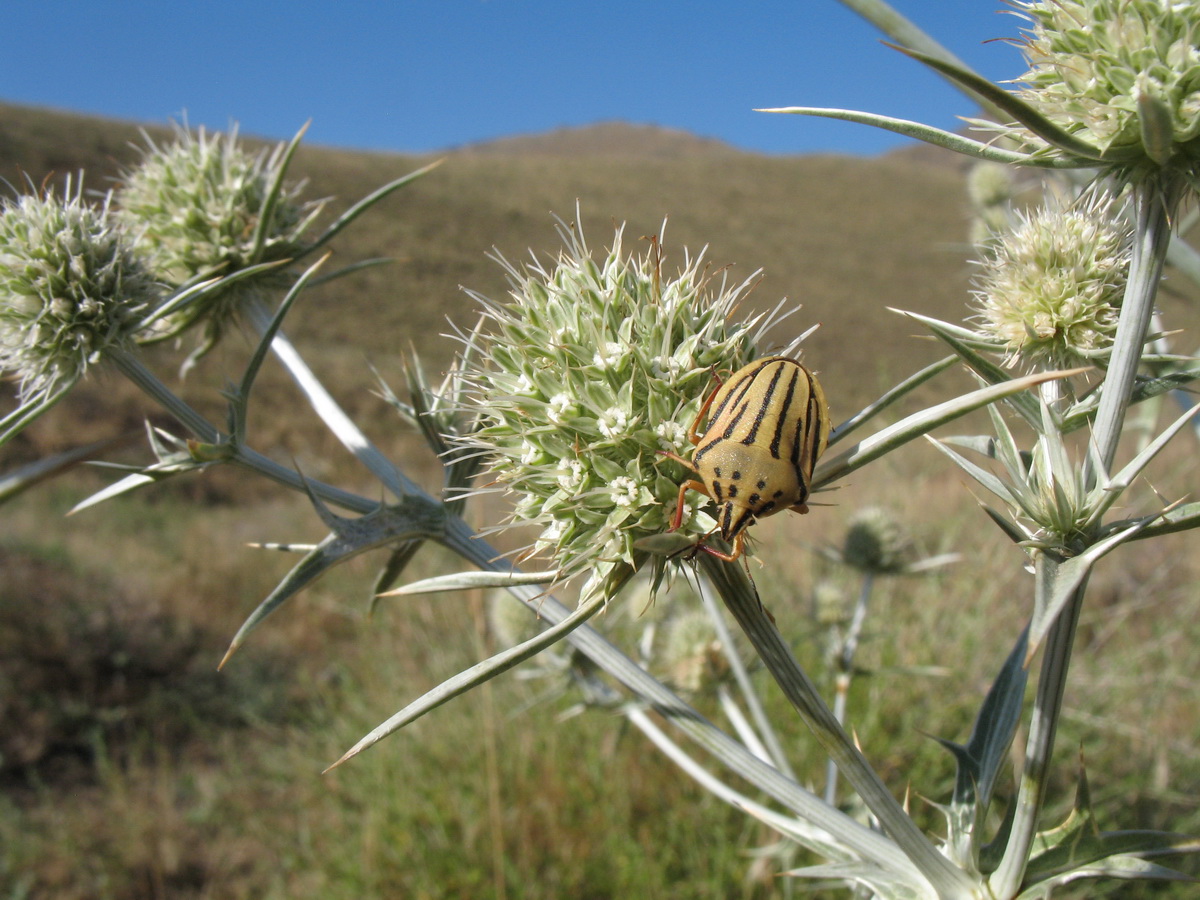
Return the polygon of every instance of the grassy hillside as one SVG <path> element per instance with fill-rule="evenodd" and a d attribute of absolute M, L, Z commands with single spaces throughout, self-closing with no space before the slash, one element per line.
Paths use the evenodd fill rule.
<path fill-rule="evenodd" d="M 765 274 L 752 299 L 765 307 L 785 296 L 802 302 L 805 312 L 789 325 L 801 330 L 818 321 L 823 326 L 811 342 L 810 361 L 830 380 L 830 392 L 848 408 L 874 391 L 877 373 L 902 371 L 935 353 L 909 337 L 913 329 L 881 309 L 894 305 L 959 318 L 969 275 L 962 244 L 966 223 L 960 168 L 951 157 L 940 167 L 891 160 L 826 157 L 767 158 L 665 130 L 611 124 L 510 140 L 449 153 L 444 166 L 393 198 L 338 244 L 339 260 L 388 255 L 397 262 L 305 300 L 288 329 L 319 353 L 353 344 L 367 357 L 383 365 L 415 340 L 444 358 L 451 345 L 435 336 L 447 330 L 445 318 L 471 322 L 473 307 L 462 286 L 496 297 L 504 292 L 503 273 L 485 256 L 493 247 L 510 259 L 557 249 L 552 213 L 570 220 L 579 202 L 588 239 L 601 250 L 611 239 L 614 223 L 626 222 L 627 239 L 659 233 L 665 220 L 668 263 L 708 245 L 708 259 L 740 279 L 761 268 Z M 134 154 L 137 129 L 118 123 L 0 106 L 0 175 L 14 182 L 25 172 L 33 181 L 85 168 L 89 185 L 102 188 Z M 298 156 L 296 170 L 310 181 L 310 197 L 332 196 L 334 211 L 428 159 L 357 153 L 309 147 Z M 780 117 L 779 128 L 796 128 L 796 120 Z"/>
<path fill-rule="evenodd" d="M 573 897 L 781 897 L 776 874 L 745 857 L 775 837 L 700 792 L 618 720 L 596 713 L 559 721 L 572 702 L 510 676 L 453 704 L 325 778 L 316 774 L 365 732 L 417 694 L 486 653 L 489 640 L 481 597 L 386 603 L 372 619 L 363 610 L 378 558 L 359 558 L 320 582 L 272 619 L 219 677 L 212 672 L 234 630 L 292 563 L 245 547 L 247 541 L 318 540 L 323 532 L 304 500 L 222 469 L 175 481 L 65 520 L 62 513 L 112 475 L 84 469 L 4 507 L 0 562 L 0 897 L 110 898 Z M 492 247 L 513 261 L 557 250 L 552 212 L 570 219 L 578 202 L 588 240 L 599 249 L 625 221 L 627 245 L 666 226 L 667 266 L 708 245 L 708 260 L 742 278 L 766 270 L 751 302 L 765 308 L 786 295 L 805 304 L 778 342 L 820 321 L 805 358 L 821 375 L 837 420 L 855 411 L 891 380 L 942 354 L 887 306 L 961 320 L 970 286 L 961 164 L 901 153 L 878 159 L 756 156 L 680 133 L 614 123 L 454 150 L 437 170 L 389 199 L 337 243 L 338 261 L 388 255 L 397 261 L 303 296 L 286 327 L 315 369 L 385 450 L 430 480 L 436 468 L 375 395 L 371 364 L 399 388 L 402 356 L 415 344 L 434 370 L 451 358 L 450 324 L 475 320 L 466 287 L 496 298 L 506 290 Z M 857 734 L 891 787 L 944 798 L 953 773 L 947 756 L 922 734 L 964 740 L 979 698 L 1026 614 L 1021 556 L 995 532 L 953 472 L 920 447 L 864 472 L 813 516 L 776 518 L 758 527 L 763 595 L 815 677 L 828 678 L 809 600 L 818 579 L 858 587 L 808 548 L 840 539 L 847 516 L 864 504 L 887 503 L 930 552 L 981 549 L 968 569 L 882 585 L 851 702 Z M 1093 579 L 1096 601 L 1085 614 L 1053 793 L 1069 802 L 1078 750 L 1085 754 L 1103 826 L 1198 829 L 1193 647 L 1200 636 L 1196 565 L 1182 538 L 1101 568 Z M 136 128 L 127 124 L 0 104 L 0 174 L 13 183 L 86 169 L 88 185 L 101 188 L 135 157 Z M 138 434 L 147 406 L 123 381 L 97 376 L 0 455 L 0 473 L 18 461 L 96 437 L 135 435 L 109 456 L 143 460 Z M 281 375 L 268 364 L 250 426 L 255 446 L 316 476 L 379 492 L 318 427 Z M 333 196 L 332 212 L 430 159 L 303 147 L 295 165 L 313 197 Z M 203 362 L 182 389 L 200 408 L 220 417 L 219 388 L 237 374 L 248 344 L 234 337 Z M 803 775 L 819 783 L 824 768 L 781 703 L 774 708 Z M 1156 487 L 1173 497 L 1191 489 L 1194 460 L 1185 447 Z M 437 550 L 418 559 L 417 577 L 453 565 Z M 1167 298 L 1169 322 L 1188 325 L 1186 297 Z M 154 357 L 166 376 L 181 356 L 168 347 Z"/>

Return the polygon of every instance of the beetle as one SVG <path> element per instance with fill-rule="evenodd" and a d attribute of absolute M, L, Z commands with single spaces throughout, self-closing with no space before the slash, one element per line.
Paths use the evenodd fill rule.
<path fill-rule="evenodd" d="M 670 532 L 681 527 L 686 491 L 693 490 L 712 498 L 718 505 L 718 531 L 732 549 L 727 554 L 700 542 L 697 548 L 729 562 L 743 556 L 746 529 L 759 519 L 787 509 L 806 514 L 813 468 L 828 442 L 830 430 L 829 411 L 824 392 L 813 373 L 798 361 L 784 356 L 770 356 L 748 364 L 717 385 L 704 402 L 686 435 L 695 448 L 690 461 L 672 453 L 665 454 L 686 466 L 699 477 L 681 484 Z M 711 408 L 711 415 L 703 435 L 698 428 Z"/>

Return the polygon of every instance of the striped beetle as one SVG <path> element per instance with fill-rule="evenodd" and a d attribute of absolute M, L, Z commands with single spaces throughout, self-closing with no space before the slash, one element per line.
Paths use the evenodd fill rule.
<path fill-rule="evenodd" d="M 823 390 L 814 375 L 798 361 L 780 356 L 762 358 L 743 367 L 709 394 L 688 431 L 688 439 L 696 448 L 690 462 L 672 453 L 665 454 L 691 469 L 699 478 L 681 484 L 670 531 L 681 527 L 686 492 L 693 489 L 718 503 L 718 529 L 723 539 L 732 545 L 732 552 L 727 554 L 699 542 L 698 549 L 730 562 L 743 555 L 745 530 L 758 519 L 787 509 L 806 514 L 811 477 L 816 461 L 827 445 L 830 429 L 829 412 Z M 706 431 L 701 436 L 699 427 L 709 409 L 713 409 Z"/>

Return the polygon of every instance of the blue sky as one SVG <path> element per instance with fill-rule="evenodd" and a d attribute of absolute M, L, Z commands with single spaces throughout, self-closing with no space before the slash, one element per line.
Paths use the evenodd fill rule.
<path fill-rule="evenodd" d="M 802 105 L 860 108 L 954 129 L 957 115 L 975 111 L 966 99 L 918 64 L 883 46 L 878 32 L 834 0 L 748 0 L 741 2 L 626 0 L 343 0 L 335 4 L 301 0 L 210 0 L 206 2 L 17 0 L 4 13 L 5 48 L 0 54 L 0 100 L 160 124 L 185 112 L 190 123 L 222 130 L 235 120 L 246 134 L 286 139 L 311 117 L 308 143 L 377 150 L 434 151 L 502 136 L 615 119 L 661 125 L 719 138 L 740 147 L 773 153 L 845 152 L 876 153 L 901 140 L 862 125 L 753 113 L 754 107 Z M 1015 77 L 1023 68 L 1018 49 L 996 38 L 1017 36 L 1022 20 L 1003 12 L 1004 0 L 893 0 L 894 6 L 993 81 Z"/>

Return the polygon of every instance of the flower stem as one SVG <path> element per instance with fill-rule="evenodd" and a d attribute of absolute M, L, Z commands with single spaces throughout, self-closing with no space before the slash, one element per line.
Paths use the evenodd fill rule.
<path fill-rule="evenodd" d="M 747 750 L 641 668 L 588 624 L 582 626 L 565 638 L 604 670 L 706 750 L 714 759 L 803 818 L 821 828 L 851 852 L 903 877 L 919 880 L 921 875 L 895 844 L 836 809 L 827 806 L 820 798 Z M 490 572 L 507 570 L 497 551 L 480 538 L 460 518 L 447 516 L 445 533 L 437 539 L 465 559 Z M 570 610 L 554 597 L 535 587 L 510 589 L 513 594 L 537 610 L 542 618 L 555 624 L 570 614 Z"/>
<path fill-rule="evenodd" d="M 1170 240 L 1170 189 L 1149 183 L 1136 185 L 1133 190 L 1135 230 L 1129 274 L 1114 343 L 1093 428 L 1093 437 L 1107 473 L 1112 469 L 1133 385 L 1141 359 Z"/>
<path fill-rule="evenodd" d="M 701 565 L 781 689 L 823 748 L 879 821 L 884 829 L 942 899 L 978 897 L 977 887 L 969 876 L 938 851 L 907 814 L 846 733 L 822 698 L 816 686 L 803 670 L 762 606 L 754 586 L 740 567 L 703 554 Z"/>
<path fill-rule="evenodd" d="M 1170 239 L 1170 212 L 1174 193 L 1169 185 L 1145 182 L 1135 185 L 1132 192 L 1135 228 L 1130 269 L 1113 347 L 1092 432 L 1102 472 L 1094 471 L 1090 455 L 1084 464 L 1091 482 L 1108 476 L 1113 467 L 1135 378 L 1142 356 Z M 989 882 L 994 896 L 1002 900 L 1016 895 L 1024 878 L 1044 798 L 1048 768 L 1052 756 L 1076 629 L 1086 591 L 1086 579 L 1074 592 L 1048 633 L 1012 829 L 1001 863 Z M 1038 603 L 1051 592 L 1060 560 L 1041 553 L 1036 562 Z"/>
<path fill-rule="evenodd" d="M 1001 900 L 1017 896 L 1029 859 L 1047 786 L 1047 775 L 1052 755 L 1075 634 L 1086 587 L 1086 580 L 1074 593 L 1047 636 L 1013 823 L 1001 863 L 989 881 L 993 896 Z M 1036 568 L 1040 590 L 1052 583 L 1057 562 L 1043 554 L 1038 560 Z"/>
<path fill-rule="evenodd" d="M 158 403 L 198 439 L 204 443 L 221 444 L 229 438 L 165 385 L 132 354 L 114 351 L 108 356 L 115 367 L 145 393 Z M 296 472 L 240 444 L 233 447 L 229 461 L 254 471 L 276 482 L 299 491 L 311 490 L 320 497 L 345 509 L 366 514 L 378 508 L 378 502 L 318 481 L 303 478 Z"/>
<path fill-rule="evenodd" d="M 874 576 L 869 571 L 864 576 L 862 587 L 853 615 L 837 659 L 836 692 L 834 702 L 833 714 L 838 723 L 844 726 L 849 689 L 853 671 L 853 662 L 859 640 L 866 618 L 870 596 L 873 588 Z M 831 756 L 827 766 L 824 800 L 828 803 L 835 804 L 838 775 L 837 766 Z"/>

